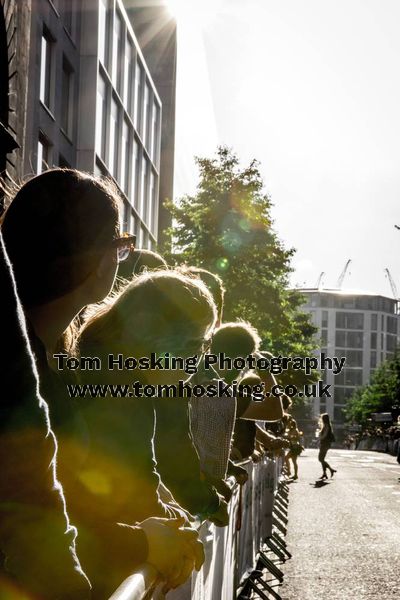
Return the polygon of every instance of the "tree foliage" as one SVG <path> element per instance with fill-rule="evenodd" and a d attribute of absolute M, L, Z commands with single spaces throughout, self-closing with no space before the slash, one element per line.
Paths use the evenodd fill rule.
<path fill-rule="evenodd" d="M 202 267 L 220 275 L 226 287 L 224 321 L 243 319 L 252 323 L 258 330 L 263 340 L 263 347 L 276 355 L 304 356 L 312 352 L 315 329 L 310 322 L 309 316 L 299 310 L 304 298 L 297 292 L 289 289 L 290 264 L 295 249 L 286 249 L 273 229 L 271 215 L 271 200 L 265 192 L 258 162 L 254 159 L 247 167 L 241 168 L 237 155 L 225 147 L 219 147 L 214 158 L 195 158 L 200 174 L 200 181 L 195 195 L 185 195 L 176 203 L 168 202 L 167 206 L 172 214 L 173 225 L 169 232 L 169 242 L 175 251 L 168 258 L 173 262 Z M 294 372 L 287 375 L 289 380 L 298 382 L 309 381 L 304 374 Z"/>
<path fill-rule="evenodd" d="M 375 371 L 371 379 L 371 383 L 356 390 L 352 397 L 348 401 L 347 406 L 345 411 L 346 417 L 349 422 L 365 425 L 373 412 L 390 412 L 392 406 L 400 403 L 400 353 L 397 351 L 393 359 L 381 363 Z"/>

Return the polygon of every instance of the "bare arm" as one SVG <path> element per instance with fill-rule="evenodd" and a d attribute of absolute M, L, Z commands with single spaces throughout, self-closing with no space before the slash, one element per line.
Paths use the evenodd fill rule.
<path fill-rule="evenodd" d="M 283 411 L 281 399 L 282 398 L 271 395 L 270 397 L 264 396 L 264 399 L 260 402 L 251 401 L 248 407 L 242 415 L 241 418 L 246 419 L 271 421 L 280 420 L 283 415 Z M 265 391 L 270 393 L 273 386 L 277 384 L 275 378 L 268 372 L 259 372 L 258 375 L 260 379 L 265 385 Z"/>

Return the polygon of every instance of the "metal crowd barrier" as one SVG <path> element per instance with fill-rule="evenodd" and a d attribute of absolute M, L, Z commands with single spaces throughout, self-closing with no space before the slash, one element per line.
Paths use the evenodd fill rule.
<path fill-rule="evenodd" d="M 248 470 L 249 479 L 243 487 L 235 485 L 229 507 L 230 520 L 228 527 L 220 528 L 209 522 L 204 522 L 200 527 L 199 536 L 204 545 L 205 553 L 205 562 L 199 572 L 193 572 L 191 580 L 179 588 L 168 593 L 167 600 L 233 600 L 236 596 L 236 591 L 245 581 L 256 567 L 258 556 L 264 540 L 272 535 L 274 499 L 278 486 L 283 464 L 281 458 L 270 459 L 265 458 L 256 464 L 250 462 L 242 466 Z M 162 597 L 157 572 L 149 564 L 144 566 L 124 582 L 108 600 L 145 600 Z"/>

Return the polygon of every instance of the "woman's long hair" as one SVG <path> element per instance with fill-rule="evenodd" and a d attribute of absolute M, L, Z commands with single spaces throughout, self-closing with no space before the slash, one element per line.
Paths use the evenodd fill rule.
<path fill-rule="evenodd" d="M 331 429 L 332 431 L 332 427 L 329 414 L 328 413 L 324 413 L 320 415 L 321 429 L 321 430 L 326 428 L 327 427 Z"/>
<path fill-rule="evenodd" d="M 17 282 L 18 294 L 24 307 L 29 308 L 50 302 L 74 290 L 96 269 L 106 250 L 118 234 L 118 204 L 120 197 L 116 187 L 110 180 L 101 179 L 73 169 L 63 169 L 55 168 L 42 173 L 28 180 L 16 193 L 2 220 L 2 232 L 7 251 Z"/>
<path fill-rule="evenodd" d="M 88 316 L 80 332 L 79 347 L 81 355 L 93 355 L 119 353 L 137 357 L 146 356 L 153 352 L 159 355 L 168 352 L 172 355 L 186 357 L 200 352 L 204 343 L 211 335 L 217 316 L 215 304 L 206 286 L 197 278 L 191 278 L 174 271 L 161 270 L 145 273 L 136 277 L 115 296 L 102 305 L 94 307 Z"/>

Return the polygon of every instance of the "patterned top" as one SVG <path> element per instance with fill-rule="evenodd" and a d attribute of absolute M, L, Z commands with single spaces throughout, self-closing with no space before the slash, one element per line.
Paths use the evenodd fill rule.
<path fill-rule="evenodd" d="M 189 405 L 190 424 L 192 439 L 199 456 L 201 470 L 208 476 L 213 478 L 224 479 L 226 476 L 236 415 L 236 397 L 203 397 L 191 398 Z M 197 373 L 189 380 L 192 386 L 197 384 L 206 385 L 214 383 L 219 379 L 217 373 L 212 369 L 205 370 L 202 362 Z"/>

